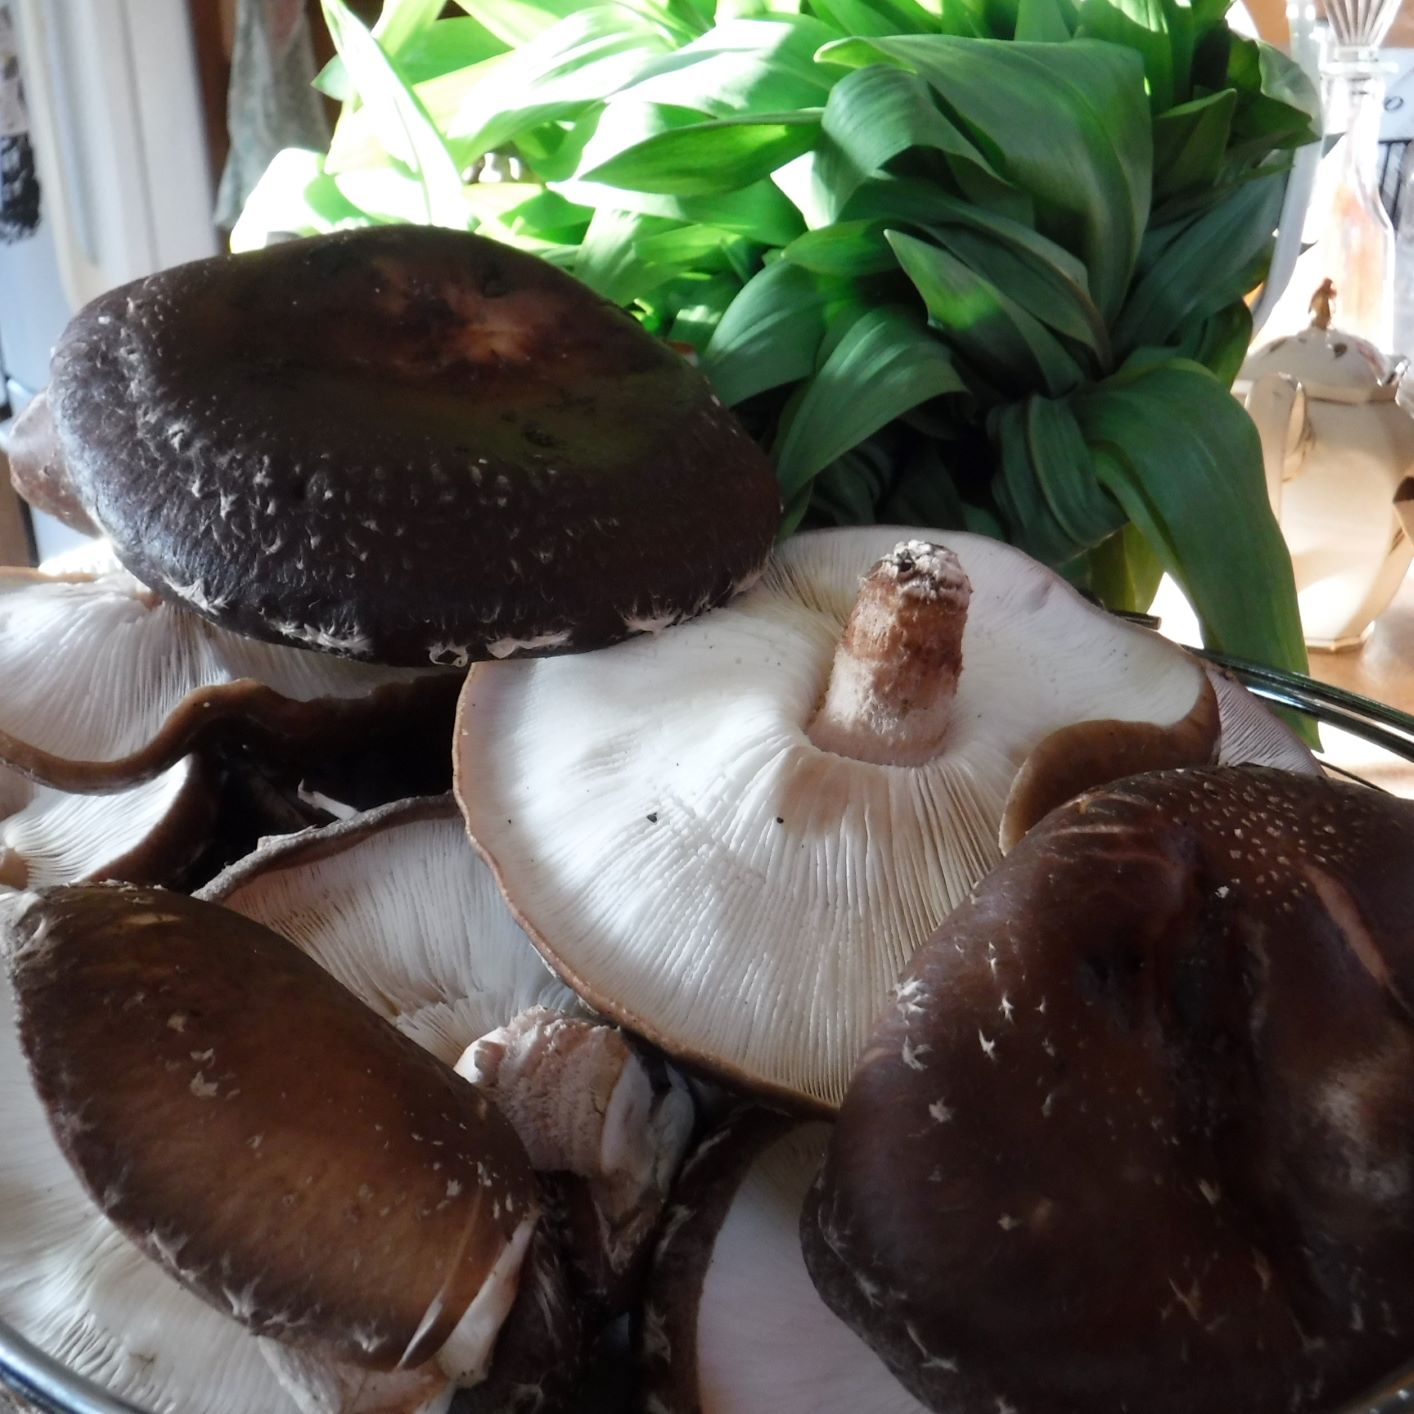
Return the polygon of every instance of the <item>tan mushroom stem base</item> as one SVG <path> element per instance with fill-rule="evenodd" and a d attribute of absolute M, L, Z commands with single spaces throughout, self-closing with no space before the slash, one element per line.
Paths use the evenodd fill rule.
<path fill-rule="evenodd" d="M 694 1112 L 690 1096 L 682 1084 L 656 1085 L 643 1061 L 618 1028 L 575 1018 L 539 1005 L 528 1009 L 469 1047 L 455 1069 L 473 1082 L 511 1123 L 539 1174 L 569 1174 L 584 1181 L 595 1218 L 586 1225 L 569 1220 L 571 1246 L 595 1249 L 570 1254 L 579 1269 L 597 1274 L 590 1284 L 601 1287 L 607 1275 L 626 1272 L 639 1257 L 684 1154 L 691 1132 Z"/>
<path fill-rule="evenodd" d="M 962 662 L 962 641 L 972 587 L 954 552 L 920 540 L 902 542 L 876 563 L 861 583 L 860 592 L 837 648 L 824 701 L 807 731 L 816 746 L 836 754 L 878 764 L 917 765 L 936 755 L 947 733 Z"/>
<path fill-rule="evenodd" d="M 22 856 L 8 847 L 0 846 L 0 888 L 9 888 L 19 890 L 25 889 L 28 883 L 29 875 L 28 865 Z"/>

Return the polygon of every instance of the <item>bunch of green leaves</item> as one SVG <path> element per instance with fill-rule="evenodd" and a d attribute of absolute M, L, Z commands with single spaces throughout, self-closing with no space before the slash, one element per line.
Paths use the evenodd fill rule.
<path fill-rule="evenodd" d="M 1290 563 L 1266 500 L 1256 431 L 1227 391 L 1252 333 L 1244 297 L 1263 277 L 1291 151 L 1311 138 L 1311 96 L 1299 71 L 1275 51 L 1231 33 L 1218 0 L 458 0 L 462 13 L 443 18 L 441 0 L 389 0 L 371 32 L 338 0 L 323 0 L 338 57 L 319 82 L 345 104 L 328 153 L 282 152 L 253 195 L 234 236 L 237 247 L 360 223 L 414 221 L 469 228 L 546 256 L 634 313 L 657 335 L 695 347 L 707 374 L 776 461 L 789 528 L 880 521 L 976 530 L 1013 541 L 1120 608 L 1144 608 L 1165 568 L 1186 588 L 1211 647 L 1290 668 L 1305 664 Z"/>

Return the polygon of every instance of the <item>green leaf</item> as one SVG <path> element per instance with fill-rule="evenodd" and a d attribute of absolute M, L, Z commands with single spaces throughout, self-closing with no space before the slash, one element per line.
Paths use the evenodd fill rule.
<path fill-rule="evenodd" d="M 1009 522 L 1010 541 L 1051 566 L 1060 566 L 1105 540 L 1123 525 L 1126 517 L 1118 503 L 1096 481 L 1090 453 L 1069 404 L 1035 396 L 997 409 L 991 420 L 1000 469 L 995 495 Z"/>
<path fill-rule="evenodd" d="M 1063 43 L 1070 40 L 1072 33 L 1060 0 L 1019 0 L 1015 33 L 1015 39 L 1032 42 Z"/>
<path fill-rule="evenodd" d="M 811 0 L 812 8 L 819 17 L 843 35 L 886 35 L 940 32 L 940 18 L 912 0 Z"/>
<path fill-rule="evenodd" d="M 688 224 L 712 225 L 754 239 L 764 245 L 783 246 L 804 232 L 804 224 L 798 211 L 771 182 L 760 182 L 740 190 L 703 197 L 679 197 L 636 192 L 583 179 L 552 183 L 552 188 L 571 201 L 590 207 L 609 206 L 673 219 Z"/>
<path fill-rule="evenodd" d="M 1152 605 L 1164 572 L 1163 567 L 1136 526 L 1130 523 L 1090 551 L 1085 560 L 1086 579 L 1091 590 L 1107 608 L 1121 612 L 1146 613 Z"/>
<path fill-rule="evenodd" d="M 1107 319 L 1117 311 L 1129 281 L 1149 209 L 1152 150 L 1149 115 L 1139 55 L 1114 45 L 1079 38 L 1063 45 L 969 41 L 947 36 L 844 41 L 826 49 L 827 57 L 856 65 L 883 59 L 910 67 L 928 82 L 948 110 L 998 173 L 1027 192 L 1035 202 L 1037 229 L 1085 261 L 1094 302 Z"/>
<path fill-rule="evenodd" d="M 803 234 L 783 249 L 781 258 L 816 273 L 845 279 L 896 271 L 897 261 L 885 238 L 885 227 L 882 221 L 861 220 L 839 223 Z"/>
<path fill-rule="evenodd" d="M 852 291 L 848 284 L 818 276 L 790 262 L 776 261 L 757 274 L 742 290 L 725 313 L 703 355 L 702 368 L 725 403 L 731 407 L 760 392 L 808 377 L 815 369 L 817 352 L 832 319 L 851 303 Z"/>
<path fill-rule="evenodd" d="M 1161 346 L 1169 344 L 1180 324 L 1191 315 L 1205 316 L 1246 294 L 1254 261 L 1268 248 L 1281 207 L 1284 191 L 1283 173 L 1277 172 L 1235 187 L 1219 204 L 1175 227 L 1151 231 L 1146 239 L 1143 262 L 1130 296 L 1112 330 L 1117 349 L 1126 352 L 1145 346 Z"/>
<path fill-rule="evenodd" d="M 617 304 L 626 305 L 675 278 L 681 272 L 675 267 L 645 259 L 638 243 L 644 234 L 660 234 L 674 224 L 664 219 L 605 207 L 595 211 L 576 256 L 573 273 L 605 299 Z"/>
<path fill-rule="evenodd" d="M 784 500 L 789 502 L 803 490 L 820 470 L 905 412 L 939 395 L 966 391 L 946 351 L 912 312 L 898 306 L 864 311 L 853 321 L 817 372 L 808 380 L 795 407 L 783 422 L 775 458 Z"/>
<path fill-rule="evenodd" d="M 1042 323 L 1088 347 L 1106 371 L 1112 362 L 1109 332 L 1089 293 L 1087 275 L 1083 265 L 1061 247 L 1043 237 L 1028 226 L 935 193 L 917 205 L 919 223 L 933 239 L 1000 288 Z"/>
<path fill-rule="evenodd" d="M 1293 671 L 1305 671 L 1306 662 L 1290 557 L 1268 502 L 1259 439 L 1250 419 L 1222 384 L 1197 364 L 1177 360 L 1131 372 L 1125 370 L 1076 402 L 1077 418 L 1095 457 L 1096 474 L 1145 537 L 1157 558 L 1182 586 L 1199 617 L 1206 645 L 1231 655 Z"/>
<path fill-rule="evenodd" d="M 1030 199 L 1001 177 L 978 148 L 938 108 L 927 85 L 917 76 L 884 66 L 865 67 L 843 77 L 831 91 L 822 120 L 822 144 L 816 174 L 824 207 L 833 219 L 839 219 L 863 184 L 881 175 L 889 162 L 917 148 L 940 153 L 960 193 L 981 205 L 1025 222 L 1033 216 Z"/>
<path fill-rule="evenodd" d="M 418 90 L 458 158 L 465 164 L 489 151 L 508 145 L 521 133 L 549 122 L 573 119 L 626 86 L 669 47 L 661 30 L 619 5 L 592 5 L 581 9 L 515 50 L 461 71 L 432 80 Z"/>
<path fill-rule="evenodd" d="M 773 18 L 731 20 L 720 23 L 699 38 L 649 65 L 623 96 L 639 101 L 682 105 L 720 116 L 815 107 L 823 104 L 838 73 L 815 62 L 816 50 L 838 36 L 828 26 L 805 16 L 782 16 Z"/>
<path fill-rule="evenodd" d="M 1175 345 L 1175 353 L 1206 366 L 1222 384 L 1230 387 L 1236 379 L 1244 362 L 1253 337 L 1252 310 L 1239 298 L 1201 321 L 1185 326 L 1182 339 Z"/>
<path fill-rule="evenodd" d="M 740 291 L 742 283 L 730 276 L 722 275 L 710 279 L 688 278 L 679 281 L 667 337 L 673 340 L 689 343 L 700 351 L 706 348 L 730 305 Z"/>
<path fill-rule="evenodd" d="M 1080 369 L 1055 336 L 1003 292 L 945 250 L 903 233 L 890 231 L 887 236 L 903 270 L 922 297 L 934 329 L 990 381 L 1013 394 L 1024 393 L 1038 384 L 1053 397 L 1069 391 L 1083 381 Z"/>
<path fill-rule="evenodd" d="M 1163 0 L 1081 0 L 1079 36 L 1102 40 L 1134 50 L 1142 57 L 1151 106 L 1155 114 L 1168 110 L 1175 102 L 1174 56 L 1169 34 L 1168 7 Z"/>
<path fill-rule="evenodd" d="M 1193 190 L 1206 190 L 1216 184 L 1222 167 L 1236 107 L 1237 94 L 1234 90 L 1226 89 L 1176 107 L 1156 118 L 1154 125 L 1155 159 L 1155 205 L 1171 196 Z"/>
<path fill-rule="evenodd" d="M 442 0 L 386 0 L 372 33 L 386 54 L 398 60 L 403 77 L 410 84 L 487 57 L 504 49 L 487 31 L 470 19 L 457 19 L 439 24 L 433 24 L 443 7 Z M 314 80 L 316 88 L 343 103 L 354 96 L 342 58 L 336 55 Z M 450 51 L 455 53 L 455 60 L 437 68 L 437 60 L 448 58 Z M 434 67 L 428 68 L 429 58 Z"/>
<path fill-rule="evenodd" d="M 325 173 L 320 153 L 290 147 L 277 153 L 254 187 L 230 236 L 230 249 L 234 252 L 262 249 L 274 239 L 288 235 L 303 236 L 326 233 L 343 227 L 368 224 L 370 218 L 340 192 L 334 178 Z"/>
<path fill-rule="evenodd" d="M 710 195 L 744 188 L 768 176 L 778 167 L 811 148 L 819 135 L 820 109 L 808 109 L 792 113 L 709 120 L 652 136 L 581 174 L 586 180 L 653 193 L 682 196 Z"/>
<path fill-rule="evenodd" d="M 456 0 L 461 8 L 509 49 L 517 49 L 535 40 L 583 7 L 578 0 Z"/>
<path fill-rule="evenodd" d="M 465 229 L 468 217 L 459 168 L 422 103 L 371 34 L 340 0 L 322 0 L 326 24 L 353 86 L 380 131 L 395 137 L 401 150 L 392 154 L 401 157 L 419 178 L 424 192 L 424 223 Z"/>

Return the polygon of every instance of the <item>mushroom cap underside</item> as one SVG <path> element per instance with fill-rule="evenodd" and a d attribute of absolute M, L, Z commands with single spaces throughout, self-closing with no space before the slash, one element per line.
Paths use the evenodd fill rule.
<path fill-rule="evenodd" d="M 1177 725 L 1208 698 L 1203 670 L 1173 645 L 1089 606 L 1062 581 L 1009 546 L 963 534 L 926 533 L 956 551 L 974 587 L 948 735 L 935 758 L 905 769 L 821 751 L 808 736 L 861 575 L 901 537 L 889 527 L 801 535 L 781 545 L 756 589 L 693 624 L 579 659 L 476 666 L 463 691 L 454 750 L 458 795 L 473 839 L 494 867 L 514 912 L 555 967 L 588 1002 L 679 1058 L 791 1101 L 832 1108 L 901 967 L 1000 856 L 998 828 L 1015 775 L 1040 741 L 1077 723 L 1101 719 Z"/>

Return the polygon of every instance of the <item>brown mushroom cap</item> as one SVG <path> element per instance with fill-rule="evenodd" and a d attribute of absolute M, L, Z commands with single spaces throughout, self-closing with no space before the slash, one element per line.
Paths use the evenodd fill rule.
<path fill-rule="evenodd" d="M 74 886 L 39 895 L 11 924 L 11 963 L 22 1045 L 61 1146 L 106 1217 L 187 1286 L 258 1333 L 323 1346 L 341 1359 L 382 1369 L 416 1366 L 442 1351 L 495 1276 L 513 1297 L 516 1267 L 537 1215 L 534 1181 L 523 1149 L 505 1121 L 476 1090 L 379 1019 L 296 948 L 229 910 L 173 894 L 133 888 Z"/>
<path fill-rule="evenodd" d="M 326 752 L 396 730 L 448 731 L 459 675 L 448 670 L 387 668 L 342 661 L 321 653 L 268 645 L 220 631 L 192 613 L 165 603 L 116 566 L 106 572 L 51 575 L 20 569 L 0 569 L 0 760 L 47 784 L 74 791 L 108 791 L 155 776 L 192 750 L 218 736 L 279 753 Z"/>
<path fill-rule="evenodd" d="M 140 581 L 223 626 L 264 639 L 399 665 L 464 664 L 474 659 L 590 649 L 691 615 L 728 597 L 757 573 L 776 532 L 780 499 L 770 464 L 694 369 L 625 314 L 541 259 L 460 231 L 403 226 L 348 231 L 183 265 L 105 294 L 76 315 L 54 353 L 50 394 L 61 452 L 80 501 Z"/>
<path fill-rule="evenodd" d="M 1072 802 L 1036 828 L 913 960 L 856 1071 L 802 1228 L 808 1265 L 823 1295 L 930 1407 L 951 1414 L 992 1414 L 1004 1406 L 1029 1414 L 1329 1411 L 1404 1360 L 1414 1338 L 1414 940 L 1414 805 L 1359 787 L 1251 767 L 1140 776 Z"/>

